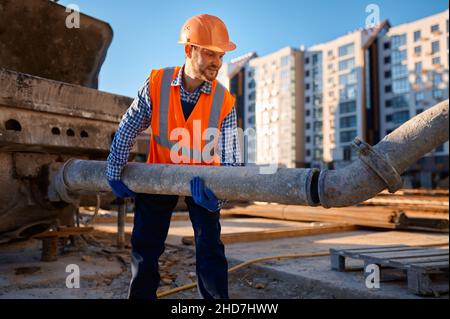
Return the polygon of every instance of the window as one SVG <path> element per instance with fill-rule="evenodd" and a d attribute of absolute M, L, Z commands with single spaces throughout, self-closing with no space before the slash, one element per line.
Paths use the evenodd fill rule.
<path fill-rule="evenodd" d="M 400 112 L 396 112 L 390 115 L 388 115 L 386 116 L 386 120 L 387 122 L 391 122 L 394 124 L 401 124 L 405 122 L 409 119 L 409 111 L 402 111 Z"/>
<path fill-rule="evenodd" d="M 415 65 L 415 73 L 417 74 L 422 72 L 422 62 L 416 62 Z"/>
<path fill-rule="evenodd" d="M 310 123 L 306 123 L 306 129 L 310 129 L 311 126 Z"/>
<path fill-rule="evenodd" d="M 420 74 L 416 74 L 415 77 L 415 84 L 422 84 L 423 82 L 422 76 Z"/>
<path fill-rule="evenodd" d="M 384 63 L 386 64 L 390 64 L 391 62 L 391 57 L 389 56 L 385 56 L 384 59 Z"/>
<path fill-rule="evenodd" d="M 419 30 L 420 31 L 415 31 L 414 34 L 414 42 L 417 42 L 421 37 L 421 31 Z"/>
<path fill-rule="evenodd" d="M 440 44 L 439 41 L 435 41 L 431 43 L 431 46 L 432 54 L 434 54 L 438 52 L 439 52 L 440 48 Z"/>
<path fill-rule="evenodd" d="M 315 121 L 313 125 L 313 131 L 317 133 L 322 131 L 322 122 L 320 121 Z"/>
<path fill-rule="evenodd" d="M 313 103 L 314 106 L 318 106 L 322 104 L 322 96 L 314 96 Z"/>
<path fill-rule="evenodd" d="M 395 124 L 401 124 L 405 122 L 409 119 L 409 111 L 402 111 L 400 112 L 396 112 L 392 114 L 392 122 Z"/>
<path fill-rule="evenodd" d="M 416 106 L 421 105 L 422 101 L 423 103 L 424 97 L 424 93 L 423 91 L 419 91 L 415 93 L 415 100 Z"/>
<path fill-rule="evenodd" d="M 306 156 L 309 156 L 307 157 L 311 156 L 311 150 L 307 149 L 306 152 Z"/>
<path fill-rule="evenodd" d="M 309 64 L 309 60 L 310 60 L 308 56 L 306 59 L 305 57 L 305 64 Z"/>
<path fill-rule="evenodd" d="M 310 89 L 310 84 L 308 83 L 305 84 L 305 89 L 308 90 Z"/>
<path fill-rule="evenodd" d="M 340 99 L 343 100 L 347 100 L 354 99 L 356 98 L 356 94 L 357 86 L 355 85 L 348 85 L 341 89 L 340 90 Z"/>
<path fill-rule="evenodd" d="M 441 100 L 443 97 L 443 95 L 442 90 L 438 89 L 433 89 L 432 91 L 432 95 L 433 99 L 437 100 Z"/>
<path fill-rule="evenodd" d="M 328 64 L 327 69 L 328 67 L 328 71 L 329 70 L 333 69 L 333 64 Z"/>
<path fill-rule="evenodd" d="M 306 136 L 306 143 L 310 143 L 311 139 L 310 136 Z"/>
<path fill-rule="evenodd" d="M 395 80 L 396 79 L 404 77 L 408 75 L 407 66 L 405 65 L 394 65 L 392 68 L 392 76 Z"/>
<path fill-rule="evenodd" d="M 254 101 L 256 97 L 256 93 L 255 92 L 251 92 L 248 96 L 248 98 L 250 101 Z"/>
<path fill-rule="evenodd" d="M 308 96 L 306 96 L 305 101 L 307 103 L 311 102 L 310 101 L 310 97 Z"/>
<path fill-rule="evenodd" d="M 255 112 L 255 110 L 256 104 L 253 102 L 249 104 L 248 111 L 251 112 Z"/>
<path fill-rule="evenodd" d="M 305 73 L 305 76 L 308 77 L 309 77 L 310 73 L 310 72 L 308 69 Z"/>
<path fill-rule="evenodd" d="M 384 45 L 384 49 L 386 50 L 390 49 L 390 42 L 385 42 Z"/>
<path fill-rule="evenodd" d="M 322 159 L 323 154 L 323 150 L 321 149 L 314 149 L 314 158 L 315 160 L 319 160 Z"/>
<path fill-rule="evenodd" d="M 348 102 L 344 102 L 339 104 L 339 112 L 340 114 L 351 113 L 356 111 L 356 102 L 354 101 L 350 101 Z"/>
<path fill-rule="evenodd" d="M 354 53 L 354 44 L 352 43 L 350 44 L 349 44 L 339 47 L 338 51 L 339 57 L 349 55 Z"/>
<path fill-rule="evenodd" d="M 356 75 L 356 70 L 353 70 L 353 71 L 347 74 L 340 75 L 339 78 L 339 83 L 343 85 L 354 84 L 357 82 Z"/>
<path fill-rule="evenodd" d="M 385 93 L 389 93 L 392 92 L 392 86 L 390 85 L 386 85 L 385 88 Z"/>
<path fill-rule="evenodd" d="M 333 50 L 329 50 L 327 53 L 327 54 L 329 57 L 333 56 Z"/>
<path fill-rule="evenodd" d="M 416 55 L 420 55 L 421 53 L 421 46 L 417 46 L 415 47 L 414 48 L 414 52 Z"/>
<path fill-rule="evenodd" d="M 392 78 L 391 77 L 391 71 L 389 70 L 387 71 L 385 71 L 384 76 L 386 79 Z"/>
<path fill-rule="evenodd" d="M 355 65 L 355 60 L 354 58 L 350 58 L 350 59 L 343 60 L 339 62 L 339 69 L 340 71 L 350 69 L 348 68 L 353 68 Z"/>
<path fill-rule="evenodd" d="M 288 70 L 283 70 L 281 73 L 281 79 L 289 79 L 290 77 L 290 71 Z"/>
<path fill-rule="evenodd" d="M 432 64 L 435 65 L 439 65 L 440 63 L 440 57 L 434 57 L 432 60 Z"/>
<path fill-rule="evenodd" d="M 406 50 L 403 50 L 399 51 L 394 51 L 392 54 L 392 63 L 395 64 L 399 64 L 406 59 Z"/>
<path fill-rule="evenodd" d="M 351 148 L 347 147 L 346 146 L 343 150 L 343 160 L 346 161 L 350 161 L 352 157 L 352 152 Z"/>
<path fill-rule="evenodd" d="M 314 135 L 314 145 L 322 145 L 323 139 L 322 135 Z"/>
<path fill-rule="evenodd" d="M 252 79 L 248 84 L 248 88 L 250 89 L 255 88 L 256 84 L 254 80 Z"/>
<path fill-rule="evenodd" d="M 341 117 L 340 120 L 340 128 L 346 128 L 355 127 L 356 125 L 356 116 L 350 116 L 346 117 Z"/>
<path fill-rule="evenodd" d="M 437 24 L 433 25 L 431 27 L 431 32 L 433 33 L 439 31 L 439 25 Z"/>
<path fill-rule="evenodd" d="M 281 62 L 280 62 L 282 67 L 289 65 L 290 60 L 290 56 L 284 56 L 281 58 Z"/>
<path fill-rule="evenodd" d="M 403 94 L 403 95 L 396 96 L 392 98 L 392 107 L 395 108 L 405 108 L 409 107 L 408 98 L 409 97 L 407 94 Z"/>
<path fill-rule="evenodd" d="M 319 62 L 319 58 L 318 54 L 314 54 L 312 57 L 312 61 L 313 65 L 317 64 Z"/>
<path fill-rule="evenodd" d="M 353 141 L 357 134 L 357 131 L 355 130 L 350 130 L 352 131 L 348 131 L 340 132 L 340 142 L 343 143 L 347 143 Z"/>
<path fill-rule="evenodd" d="M 313 114 L 314 118 L 321 119 L 323 115 L 323 108 L 316 108 L 313 110 Z"/>
<path fill-rule="evenodd" d="M 385 107 L 391 107 L 392 105 L 392 101 L 390 100 L 386 100 L 385 103 Z"/>
<path fill-rule="evenodd" d="M 409 84 L 408 78 L 402 78 L 393 81 L 393 92 L 396 94 L 404 93 L 409 92 L 410 89 Z"/>
<path fill-rule="evenodd" d="M 442 83 L 442 74 L 438 73 L 434 73 L 433 76 L 433 86 L 435 87 L 439 86 L 440 83 Z"/>
<path fill-rule="evenodd" d="M 310 116 L 310 112 L 311 113 L 309 109 L 307 110 L 306 111 L 306 116 Z"/>
<path fill-rule="evenodd" d="M 406 34 L 401 34 L 403 35 L 397 35 L 392 37 L 392 42 L 391 40 L 392 45 L 392 49 L 397 49 L 401 46 L 405 44 L 406 44 Z"/>

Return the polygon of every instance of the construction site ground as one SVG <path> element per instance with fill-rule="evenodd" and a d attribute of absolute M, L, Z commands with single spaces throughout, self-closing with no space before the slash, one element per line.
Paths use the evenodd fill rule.
<path fill-rule="evenodd" d="M 128 216 L 126 226 L 126 248 L 118 252 L 116 244 L 116 212 L 104 210 L 97 219 L 94 232 L 76 238 L 75 243 L 60 245 L 57 262 L 41 262 L 41 241 L 34 239 L 0 245 L 0 298 L 126 298 L 130 277 L 130 246 L 129 241 L 132 228 L 132 216 Z M 279 259 L 255 263 L 238 269 L 229 274 L 229 294 L 232 299 L 262 299 L 373 298 L 448 298 L 448 294 L 431 297 L 420 297 L 408 290 L 405 278 L 381 283 L 379 288 L 367 289 L 361 261 L 352 260 L 347 264 L 355 270 L 343 272 L 331 270 L 329 256 L 289 259 Z M 448 243 L 448 233 L 442 233 L 366 228 L 359 228 L 321 234 L 264 240 L 225 243 L 225 248 L 230 267 L 254 258 L 282 255 L 325 252 L 332 248 L 352 248 L 383 245 L 422 245 Z M 186 212 L 178 212 L 174 214 L 166 244 L 166 250 L 160 260 L 161 283 L 159 293 L 195 282 L 195 246 L 182 243 L 182 238 L 194 234 Z M 295 227 L 313 227 L 327 226 L 327 223 L 293 221 L 224 214 L 222 221 L 222 234 L 241 232 L 257 232 Z M 80 272 L 80 288 L 66 288 L 66 279 L 69 274 L 65 268 L 71 264 L 79 265 Z M 163 297 L 173 299 L 192 299 L 201 298 L 194 288 Z M 93 209 L 89 209 L 84 212 L 89 216 Z"/>

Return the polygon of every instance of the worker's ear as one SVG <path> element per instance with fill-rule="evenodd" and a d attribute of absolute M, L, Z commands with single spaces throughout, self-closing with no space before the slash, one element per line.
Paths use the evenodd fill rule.
<path fill-rule="evenodd" d="M 192 54 L 193 46 L 189 45 L 185 45 L 185 54 L 186 58 L 192 59 L 190 58 L 192 58 Z"/>

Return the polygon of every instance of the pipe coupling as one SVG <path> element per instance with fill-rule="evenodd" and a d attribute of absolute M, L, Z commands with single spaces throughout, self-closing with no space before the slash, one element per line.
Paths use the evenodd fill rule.
<path fill-rule="evenodd" d="M 386 186 L 390 193 L 394 193 L 403 186 L 403 182 L 400 175 L 397 171 L 391 164 L 388 159 L 378 152 L 369 144 L 356 137 L 353 142 L 352 145 L 356 150 L 362 162 L 369 168 L 379 177 L 383 180 Z"/>

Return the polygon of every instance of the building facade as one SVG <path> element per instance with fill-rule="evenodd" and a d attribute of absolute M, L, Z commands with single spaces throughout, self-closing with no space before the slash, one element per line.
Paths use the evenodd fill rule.
<path fill-rule="evenodd" d="M 291 168 L 304 166 L 304 150 L 303 137 L 304 129 L 303 92 L 301 84 L 303 80 L 303 54 L 302 50 L 287 47 L 263 57 L 254 58 L 249 62 L 248 79 L 247 86 L 255 89 L 248 96 L 250 122 L 253 123 L 253 113 L 256 132 L 256 164 L 264 165 L 269 164 L 277 164 L 281 166 Z"/>
<path fill-rule="evenodd" d="M 287 47 L 270 54 L 258 57 L 254 52 L 233 60 L 222 69 L 223 82 L 237 98 L 238 121 L 241 128 L 256 132 L 248 135 L 243 150 L 247 163 L 268 164 L 279 164 L 286 167 L 338 168 L 348 164 L 358 156 L 352 148 L 352 142 L 357 136 L 373 145 L 409 119 L 448 97 L 449 24 L 448 20 L 449 10 L 415 21 L 392 27 L 387 19 L 373 29 L 359 29 L 328 42 L 315 45 L 307 49 Z M 448 178 L 448 158 L 449 146 L 448 142 L 428 154 L 404 174 L 405 187 L 439 187 L 439 181 Z"/>

